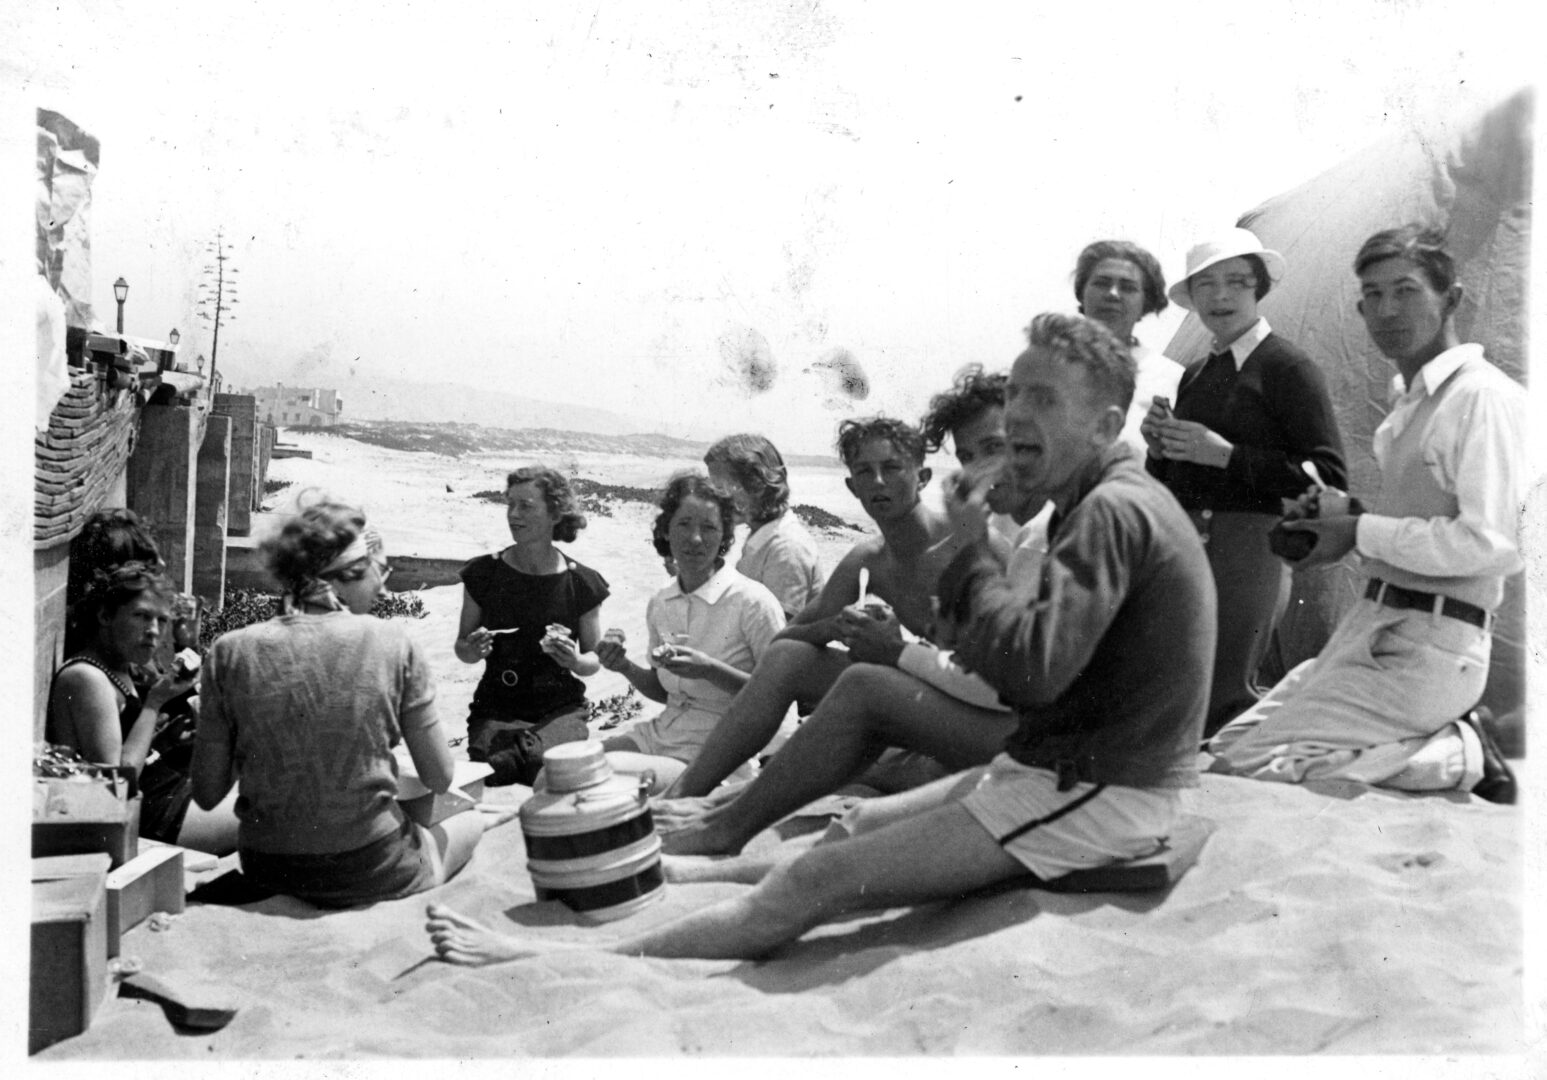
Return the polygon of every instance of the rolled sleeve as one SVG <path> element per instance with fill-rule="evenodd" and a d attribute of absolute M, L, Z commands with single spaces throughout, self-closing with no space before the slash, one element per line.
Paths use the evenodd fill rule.
<path fill-rule="evenodd" d="M 954 653 L 940 649 L 928 642 L 910 642 L 904 646 L 897 662 L 898 669 L 951 697 L 976 707 L 1000 711 L 1006 710 L 996 690 L 976 674 L 965 670 L 954 662 Z"/>
<path fill-rule="evenodd" d="M 778 599 L 766 587 L 756 586 L 743 609 L 741 621 L 742 632 L 754 661 L 760 660 L 769 645 L 786 624 L 785 614 Z"/>

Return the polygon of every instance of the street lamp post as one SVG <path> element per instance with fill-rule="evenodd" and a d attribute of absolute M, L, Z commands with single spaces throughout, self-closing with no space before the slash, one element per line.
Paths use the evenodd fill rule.
<path fill-rule="evenodd" d="M 175 327 L 169 332 L 168 339 L 171 345 L 176 348 L 180 340 L 180 333 Z"/>
<path fill-rule="evenodd" d="M 113 284 L 113 289 L 117 305 L 117 332 L 121 334 L 124 330 L 124 307 L 130 286 L 121 275 Z"/>

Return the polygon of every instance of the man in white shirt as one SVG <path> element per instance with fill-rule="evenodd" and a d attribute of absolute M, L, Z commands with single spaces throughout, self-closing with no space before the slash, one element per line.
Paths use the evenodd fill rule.
<path fill-rule="evenodd" d="M 1495 743 L 1474 711 L 1487 679 L 1493 614 L 1503 596 L 1504 578 L 1521 568 L 1516 522 L 1529 482 L 1523 459 L 1526 393 L 1484 357 L 1481 345 L 1460 343 L 1453 321 L 1463 293 L 1438 232 L 1409 226 L 1378 233 L 1365 242 L 1354 262 L 1361 289 L 1359 308 L 1374 343 L 1398 368 L 1405 391 L 1375 433 L 1373 447 L 1383 483 L 1368 513 L 1350 513 L 1346 496 L 1333 492 L 1306 493 L 1300 511 L 1318 502 L 1320 513 L 1288 524 L 1315 537 L 1315 545 L 1295 569 L 1327 564 L 1357 550 L 1369 575 L 1368 585 L 1319 655 L 1292 670 L 1266 697 L 1216 734 L 1209 744 L 1215 771 L 1285 782 L 1338 778 L 1412 791 L 1463 790 L 1495 802 L 1514 802 L 1516 783 Z"/>

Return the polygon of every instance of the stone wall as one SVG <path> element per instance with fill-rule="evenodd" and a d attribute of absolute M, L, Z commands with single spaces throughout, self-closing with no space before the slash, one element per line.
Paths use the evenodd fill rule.
<path fill-rule="evenodd" d="M 262 504 L 261 449 L 256 417 L 256 402 L 253 396 L 237 394 L 216 394 L 212 415 L 230 418 L 230 470 L 226 517 L 226 527 L 232 535 L 245 536 L 250 534 L 253 511 Z"/>

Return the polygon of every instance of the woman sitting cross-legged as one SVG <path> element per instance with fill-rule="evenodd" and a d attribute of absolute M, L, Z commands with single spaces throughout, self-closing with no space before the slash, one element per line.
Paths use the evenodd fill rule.
<path fill-rule="evenodd" d="M 215 640 L 203 669 L 202 706 L 193 765 L 194 798 L 203 806 L 215 806 L 237 780 L 242 873 L 257 886 L 331 908 L 404 897 L 442 884 L 464 867 L 486 828 L 505 820 L 480 813 L 459 813 L 428 829 L 409 820 L 397 801 L 398 771 L 392 747 L 403 741 L 422 782 L 435 793 L 450 789 L 453 761 L 434 707 L 435 691 L 428 662 L 404 625 L 367 615 L 390 573 L 380 538 L 357 509 L 323 499 L 308 506 L 260 545 L 271 573 L 286 589 L 280 616 L 227 634 Z"/>
<path fill-rule="evenodd" d="M 648 601 L 649 666 L 642 667 L 627 656 L 623 631 L 609 630 L 597 648 L 598 659 L 610 670 L 621 672 L 644 696 L 667 704 L 661 714 L 603 742 L 615 770 L 636 774 L 653 769 L 656 779 L 655 793 L 662 792 L 691 761 L 775 635 L 786 625 L 779 602 L 767 588 L 724 565 L 724 555 L 731 545 L 736 512 L 732 496 L 699 473 L 674 476 L 663 492 L 653 533 L 657 553 L 674 560 L 677 578 Z M 735 780 L 751 778 L 748 765 L 731 776 Z"/>

